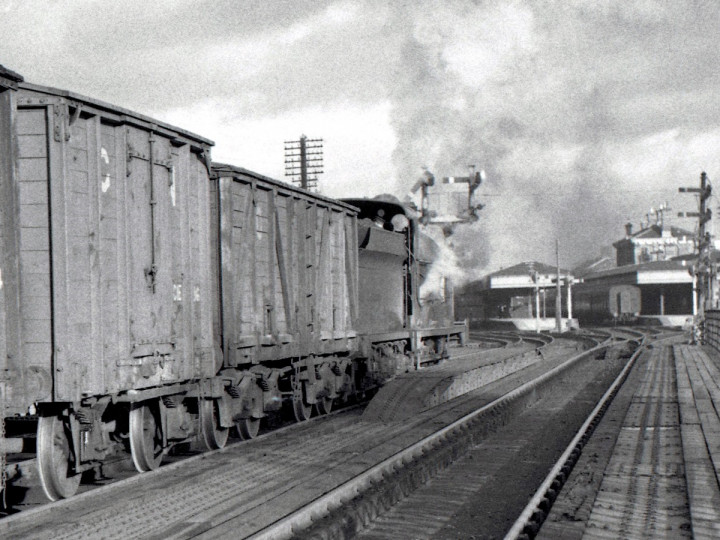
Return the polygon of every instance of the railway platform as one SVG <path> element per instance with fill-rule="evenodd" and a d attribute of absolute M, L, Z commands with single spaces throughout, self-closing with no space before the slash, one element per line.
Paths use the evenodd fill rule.
<path fill-rule="evenodd" d="M 629 379 L 611 406 L 582 454 L 541 529 L 538 537 L 547 539 L 600 538 L 719 538 L 720 532 L 720 353 L 710 348 L 677 343 L 658 343 L 644 355 L 634 371 L 634 381 Z"/>
<path fill-rule="evenodd" d="M 551 344 L 548 338 L 547 345 L 539 347 L 526 339 L 500 349 L 485 351 L 482 355 L 470 354 L 465 350 L 459 349 L 451 353 L 451 361 L 413 371 L 397 377 L 384 386 L 369 404 L 362 416 L 363 421 L 375 421 L 388 422 L 410 417 L 420 411 L 434 407 L 546 359 L 565 357 L 570 351 L 578 351 L 582 348 L 579 343 L 568 340 L 557 340 Z"/>

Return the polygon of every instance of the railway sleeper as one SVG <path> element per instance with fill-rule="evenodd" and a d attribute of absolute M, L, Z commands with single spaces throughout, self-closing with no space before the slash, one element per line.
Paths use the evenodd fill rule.
<path fill-rule="evenodd" d="M 322 538 L 352 538 L 385 511 L 458 460 L 485 437 L 507 423 L 546 394 L 562 386 L 564 378 L 561 372 L 557 377 L 543 379 L 524 392 L 510 395 L 467 424 L 450 432 L 439 444 L 433 444 L 413 456 L 410 463 L 383 474 L 380 479 L 369 482 L 367 489 L 359 492 L 351 502 L 331 510 L 320 519 L 315 520 L 308 528 L 293 531 L 293 539 Z M 561 472 L 556 480 L 554 492 L 546 494 L 550 498 L 554 497 L 567 476 L 567 472 Z M 546 516 L 546 512 L 541 509 L 535 517 L 537 521 L 529 523 L 530 529 L 537 528 Z M 588 361 L 594 356 L 588 355 L 583 361 Z M 551 504 L 549 499 L 546 506 Z"/>
<path fill-rule="evenodd" d="M 357 372 L 358 361 L 347 356 L 310 356 L 295 362 L 292 366 L 272 367 L 257 365 L 244 370 L 225 369 L 218 376 L 191 383 L 133 391 L 126 394 L 88 398 L 80 402 L 39 404 L 34 438 L 24 426 L 14 439 L 6 439 L 10 448 L 19 452 L 30 450 L 32 439 L 36 439 L 36 451 L 40 482 L 47 497 L 53 501 L 74 496 L 84 473 L 102 476 L 103 466 L 110 457 L 129 454 L 137 470 L 143 473 L 159 467 L 164 456 L 177 444 L 197 441 L 207 449 L 218 449 L 225 445 L 233 428 L 241 439 L 249 439 L 257 436 L 262 418 L 281 410 L 285 401 L 291 403 L 297 421 L 308 420 L 314 407 L 316 414 L 329 414 L 335 400 L 346 400 L 367 387 Z M 22 422 L 32 428 L 31 422 Z"/>

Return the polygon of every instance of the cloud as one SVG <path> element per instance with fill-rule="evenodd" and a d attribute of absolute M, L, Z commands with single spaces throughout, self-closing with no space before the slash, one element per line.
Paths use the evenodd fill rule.
<path fill-rule="evenodd" d="M 401 48 L 406 73 L 391 90 L 393 109 L 392 122 L 399 139 L 394 158 L 399 177 L 411 185 L 421 164 L 429 166 L 436 175 L 462 174 L 470 162 L 488 169 L 488 180 L 478 195 L 488 194 L 481 219 L 453 240 L 464 264 L 477 273 L 529 259 L 554 260 L 554 239 L 559 237 L 567 266 L 615 240 L 629 216 L 638 219 L 652 206 L 674 196 L 678 184 L 693 180 L 707 164 L 717 164 L 713 152 L 719 109 L 711 104 L 719 56 L 711 43 L 717 26 L 711 5 L 680 6 L 653 2 L 608 2 L 598 6 L 590 2 L 427 2 L 393 12 L 410 29 Z M 674 129 L 686 134 L 669 142 L 661 135 Z M 695 40 L 698 28 L 704 35 Z"/>
<path fill-rule="evenodd" d="M 215 158 L 282 177 L 282 141 L 304 134 L 325 139 L 326 186 L 332 196 L 367 194 L 393 189 L 402 196 L 426 165 L 438 176 L 465 174 L 470 163 L 487 170 L 488 179 L 477 194 L 487 205 L 478 223 L 459 232 L 453 240 L 461 263 L 479 273 L 523 260 L 554 260 L 554 238 L 559 237 L 565 265 L 586 258 L 599 246 L 615 239 L 625 221 L 643 216 L 650 207 L 666 200 L 684 210 L 690 199 L 676 196 L 677 185 L 693 185 L 701 170 L 717 175 L 720 115 L 715 92 L 720 83 L 720 51 L 715 42 L 720 29 L 715 2 L 514 0 L 422 0 L 390 3 L 376 0 L 307 1 L 158 0 L 154 2 L 78 0 L 72 2 L 0 0 L 1 63 L 33 82 L 66 88 L 175 123 L 217 141 Z"/>
<path fill-rule="evenodd" d="M 237 114 L 232 103 L 208 100 L 190 109 L 179 108 L 162 111 L 159 116 L 171 124 L 182 125 L 196 133 L 212 133 L 216 144 L 212 154 L 215 161 L 236 164 L 278 179 L 284 179 L 284 140 L 296 140 L 304 134 L 311 138 L 323 138 L 324 172 L 320 176 L 319 186 L 323 194 L 339 198 L 344 197 L 373 196 L 379 193 L 397 191 L 391 166 L 390 154 L 395 144 L 394 134 L 389 127 L 389 103 L 385 101 L 372 106 L 337 102 L 290 111 L 271 117 L 264 116 L 250 117 Z"/>

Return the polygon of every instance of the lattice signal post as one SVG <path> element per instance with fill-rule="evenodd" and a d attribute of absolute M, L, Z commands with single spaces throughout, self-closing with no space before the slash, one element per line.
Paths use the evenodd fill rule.
<path fill-rule="evenodd" d="M 679 193 L 694 193 L 698 195 L 698 212 L 679 212 L 678 217 L 698 217 L 698 227 L 696 243 L 697 260 L 693 266 L 693 313 L 696 317 L 695 327 L 694 336 L 699 338 L 702 342 L 702 324 L 706 308 L 712 307 L 713 291 L 713 285 L 716 278 L 715 269 L 711 260 L 712 240 L 706 226 L 707 222 L 712 219 L 712 212 L 707 206 L 707 200 L 712 194 L 712 187 L 706 173 L 701 172 L 700 187 L 679 187 Z"/>
<path fill-rule="evenodd" d="M 318 175 L 323 173 L 323 139 L 309 139 L 303 134 L 298 141 L 285 141 L 285 176 L 290 177 L 292 182 L 299 184 L 301 188 L 310 190 L 317 189 L 318 179 Z"/>

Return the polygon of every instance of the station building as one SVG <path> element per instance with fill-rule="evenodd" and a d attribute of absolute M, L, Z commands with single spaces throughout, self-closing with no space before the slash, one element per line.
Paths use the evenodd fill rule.
<path fill-rule="evenodd" d="M 625 225 L 626 236 L 613 244 L 615 256 L 607 252 L 597 259 L 588 261 L 573 271 L 561 270 L 563 329 L 575 327 L 578 323 L 573 317 L 573 288 L 577 298 L 587 298 L 587 291 L 600 292 L 606 296 L 605 306 L 612 304 L 607 298 L 620 286 L 630 286 L 639 289 L 640 304 L 639 317 L 641 323 L 684 326 L 697 310 L 694 288 L 693 263 L 695 246 L 693 233 L 674 226 L 668 227 L 656 223 L 646 225 L 634 233 L 630 224 Z M 499 270 L 467 285 L 456 293 L 456 315 L 460 318 L 467 318 L 473 326 L 495 327 L 512 325 L 523 330 L 555 330 L 556 268 L 537 262 L 523 262 L 511 267 Z M 611 309 L 606 313 L 598 313 L 593 321 L 610 320 L 619 315 Z"/>
<path fill-rule="evenodd" d="M 531 331 L 556 330 L 555 308 L 557 268 L 535 261 L 522 263 L 497 271 L 467 285 L 456 294 L 456 318 L 467 319 L 472 327 L 509 328 Z M 562 287 L 562 319 L 563 330 L 578 324 L 572 320 L 571 294 L 567 287 Z M 560 269 L 561 283 L 572 283 L 573 277 L 569 270 Z"/>
<path fill-rule="evenodd" d="M 682 326 L 695 313 L 694 300 L 694 284 L 692 261 L 695 251 L 695 234 L 676 226 L 666 226 L 661 223 L 648 224 L 636 232 L 633 231 L 632 224 L 628 223 L 625 227 L 626 236 L 612 244 L 616 252 L 616 268 L 603 270 L 582 275 L 583 282 L 588 284 L 633 285 L 639 288 L 641 301 L 640 318 L 641 322 L 657 322 L 666 326 Z"/>

